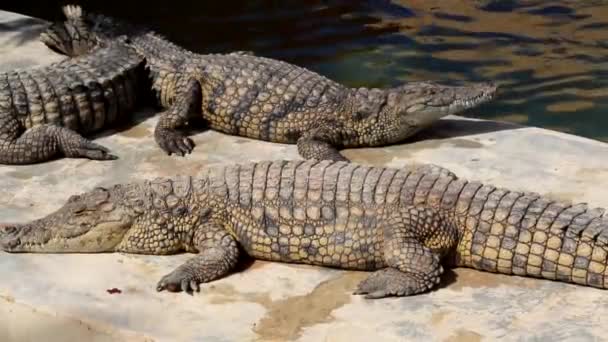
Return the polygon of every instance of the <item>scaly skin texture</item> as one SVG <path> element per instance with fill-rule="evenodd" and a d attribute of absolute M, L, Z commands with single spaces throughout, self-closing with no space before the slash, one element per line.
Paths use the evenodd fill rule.
<path fill-rule="evenodd" d="M 47 161 L 58 156 L 104 160 L 117 159 L 108 149 L 92 142 L 81 135 L 95 133 L 116 123 L 134 110 L 138 100 L 138 78 L 142 76 L 144 60 L 137 53 L 122 42 L 116 40 L 92 49 L 90 53 L 73 59 L 69 59 L 46 66 L 8 72 L 0 74 L 0 164 L 29 164 Z"/>
<path fill-rule="evenodd" d="M 84 13 L 79 6 L 67 6 L 63 8 L 67 19 L 64 23 L 56 23 L 48 30 L 43 42 L 57 50 L 73 55 L 87 50 L 73 47 L 87 46 L 120 35 L 129 36 L 130 45 L 146 58 L 152 77 L 153 88 L 159 103 L 166 109 L 161 115 L 155 134 L 156 141 L 164 151 L 181 155 L 190 154 L 195 144 L 180 132 L 179 128 L 187 125 L 193 116 L 202 116 L 210 128 L 224 133 L 278 143 L 297 144 L 299 154 L 305 158 L 337 160 L 348 160 L 338 152 L 342 148 L 381 146 L 400 142 L 427 127 L 443 116 L 458 113 L 486 102 L 494 97 L 497 87 L 491 83 L 480 83 L 469 86 L 453 87 L 430 82 L 412 82 L 388 89 L 349 88 L 309 70 L 288 63 L 243 52 L 224 54 L 195 54 L 168 41 L 150 30 L 98 14 Z M 52 32 L 70 32 L 62 35 Z"/>
<path fill-rule="evenodd" d="M 458 178 L 446 169 L 432 165 L 398 169 L 374 167 L 345 162 L 307 160 L 303 161 L 273 161 L 204 167 L 199 175 L 165 178 L 95 189 L 70 198 L 63 207 L 45 217 L 28 223 L 5 225 L 0 240 L 0 247 L 9 252 L 56 253 L 118 252 L 148 254 L 172 254 L 180 251 L 199 252 L 196 256 L 162 278 L 157 285 L 158 290 L 199 290 L 199 284 L 209 282 L 229 274 L 243 252 L 258 259 L 374 272 L 360 284 L 354 292 L 372 298 L 415 295 L 430 290 L 439 283 L 444 267 L 463 266 L 491 272 L 545 278 L 602 288 L 607 288 L 608 219 L 601 208 L 590 209 L 584 204 L 567 204 L 545 198 L 535 193 L 516 192 Z"/>

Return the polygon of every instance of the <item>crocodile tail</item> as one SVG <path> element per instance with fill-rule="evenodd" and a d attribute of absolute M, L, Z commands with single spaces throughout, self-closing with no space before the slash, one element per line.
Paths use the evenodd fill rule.
<path fill-rule="evenodd" d="M 548 279 L 600 288 L 608 288 L 608 215 L 604 208 L 593 208 L 584 203 L 573 204 L 552 200 L 535 193 L 515 192 L 471 181 L 462 187 L 454 208 L 455 216 L 463 236 L 457 250 L 456 264 L 490 272 Z"/>
<path fill-rule="evenodd" d="M 53 22 L 46 30 L 41 33 L 40 40 L 51 49 L 59 53 L 72 57 L 78 56 L 88 52 L 99 43 L 94 34 L 89 30 L 89 26 L 84 15 L 84 12 L 80 6 L 74 5 L 67 5 L 63 7 L 63 12 L 66 18 L 65 22 Z"/>

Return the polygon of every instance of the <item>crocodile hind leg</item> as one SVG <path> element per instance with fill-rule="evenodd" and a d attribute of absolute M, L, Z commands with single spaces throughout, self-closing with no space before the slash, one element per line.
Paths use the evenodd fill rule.
<path fill-rule="evenodd" d="M 425 292 L 431 289 L 439 283 L 443 268 L 440 263 L 441 259 L 447 252 L 456 247 L 457 241 L 457 230 L 450 220 L 439 212 L 431 208 L 419 206 L 409 206 L 390 214 L 382 223 L 383 227 L 384 257 L 387 268 L 376 271 L 360 283 L 354 294 L 365 294 L 365 298 L 381 298 L 389 296 L 409 296 Z"/>
<path fill-rule="evenodd" d="M 22 133 L 18 121 L 0 113 L 0 134 L 0 163 L 5 164 L 32 164 L 47 161 L 60 155 L 72 158 L 87 158 L 95 160 L 113 160 L 118 158 L 107 149 L 100 145 L 94 143 L 75 132 L 67 128 L 53 125 L 42 125 L 33 127 Z"/>
<path fill-rule="evenodd" d="M 196 291 L 200 291 L 199 284 L 212 281 L 227 275 L 237 264 L 239 253 L 238 244 L 234 237 L 229 234 L 229 232 L 220 225 L 213 222 L 204 222 L 194 234 L 194 244 L 199 252 L 197 256 L 189 260 L 167 275 L 160 280 L 157 285 L 157 291 L 167 290 L 172 291 L 177 291 L 181 290 L 185 292 Z"/>
<path fill-rule="evenodd" d="M 173 153 L 183 156 L 190 153 L 193 149 L 195 145 L 193 141 L 178 131 L 177 128 L 187 125 L 191 114 L 195 112 L 200 108 L 202 95 L 200 84 L 194 79 L 190 79 L 176 84 L 177 91 L 176 92 L 174 102 L 165 112 L 161 113 L 159 121 L 155 129 L 155 139 L 159 146 L 169 155 Z"/>
<path fill-rule="evenodd" d="M 339 139 L 339 134 L 337 129 L 331 129 L 335 125 L 325 123 L 305 133 L 297 140 L 297 146 L 299 154 L 306 159 L 328 160 L 337 161 L 350 161 L 340 153 L 337 147 Z"/>

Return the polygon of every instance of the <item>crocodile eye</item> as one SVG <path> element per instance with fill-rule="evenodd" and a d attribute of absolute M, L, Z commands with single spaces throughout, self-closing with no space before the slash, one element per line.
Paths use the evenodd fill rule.
<path fill-rule="evenodd" d="M 109 191 L 106 189 L 102 187 L 96 187 L 93 191 L 91 198 L 91 200 L 95 205 L 99 205 L 107 201 L 110 195 Z"/>
<path fill-rule="evenodd" d="M 76 214 L 81 213 L 86 210 L 86 205 L 82 204 L 75 206 L 72 208 L 72 212 Z"/>
<path fill-rule="evenodd" d="M 179 206 L 173 209 L 173 214 L 176 216 L 182 216 L 186 214 L 187 212 L 188 211 L 186 207 L 182 206 Z"/>
<path fill-rule="evenodd" d="M 113 210 L 114 210 L 115 207 L 113 203 L 111 202 L 106 202 L 99 205 L 99 209 L 104 212 L 109 212 Z"/>
<path fill-rule="evenodd" d="M 68 198 L 68 203 L 75 202 L 80 200 L 80 196 L 78 195 L 73 195 Z"/>

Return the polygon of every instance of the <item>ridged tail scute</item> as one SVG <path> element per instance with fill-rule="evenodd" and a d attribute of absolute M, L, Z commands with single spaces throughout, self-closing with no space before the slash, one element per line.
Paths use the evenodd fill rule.
<path fill-rule="evenodd" d="M 173 61 L 177 59 L 176 65 L 181 66 L 185 57 L 193 54 L 193 53 L 167 40 L 147 27 L 130 23 L 117 18 L 107 16 L 102 14 L 89 12 L 77 5 L 67 5 L 62 8 L 66 21 L 52 23 L 41 36 L 42 42 L 55 51 L 72 57 L 86 53 L 93 47 L 98 45 L 105 46 L 111 41 L 118 41 L 131 45 L 143 56 L 149 59 L 154 58 L 165 61 Z"/>
<path fill-rule="evenodd" d="M 455 216 L 463 235 L 458 248 L 457 265 L 498 273 L 549 279 L 601 288 L 608 288 L 608 216 L 603 208 L 590 208 L 586 203 L 570 204 L 543 197 L 536 193 L 510 191 L 474 182 L 467 182 L 462 188 L 455 207 Z"/>
<path fill-rule="evenodd" d="M 86 21 L 83 11 L 79 6 L 68 5 L 63 7 L 63 12 L 66 18 L 65 22 L 53 22 L 40 36 L 40 40 L 51 49 L 59 53 L 72 57 L 78 56 L 87 53 L 94 47 L 100 43 L 93 33 L 89 30 L 89 25 Z"/>

